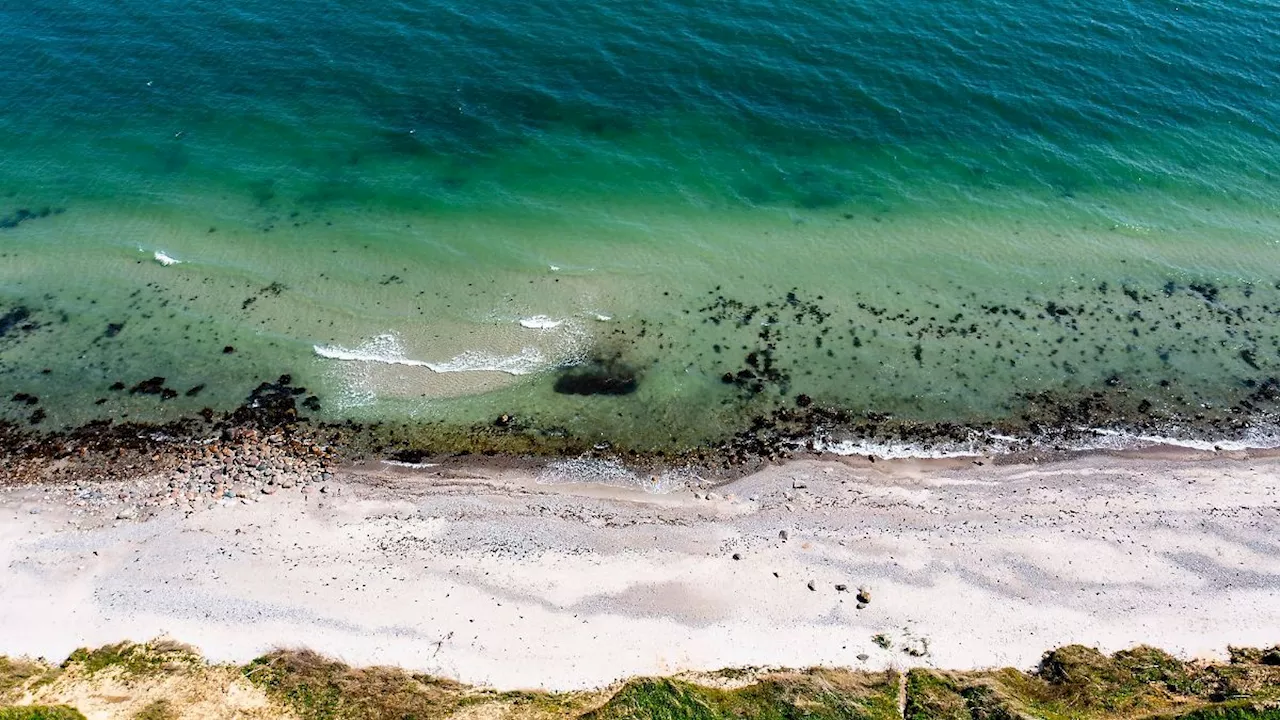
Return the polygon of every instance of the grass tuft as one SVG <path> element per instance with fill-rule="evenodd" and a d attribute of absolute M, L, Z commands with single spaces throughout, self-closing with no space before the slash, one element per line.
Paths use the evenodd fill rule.
<path fill-rule="evenodd" d="M 86 720 L 85 716 L 74 708 L 63 705 L 48 706 L 34 705 L 32 706 L 18 706 L 0 707 L 0 720 Z"/>
<path fill-rule="evenodd" d="M 47 668 L 39 663 L 0 656 L 0 702 L 6 701 L 11 694 L 17 693 L 33 678 L 45 673 Z"/>
<path fill-rule="evenodd" d="M 130 675 L 145 675 L 169 671 L 202 662 L 202 658 L 188 646 L 168 640 L 159 640 L 144 644 L 125 642 L 104 646 L 95 650 L 81 648 L 74 651 L 61 665 L 62 669 L 77 668 L 90 675 L 109 669 L 115 669 Z"/>
<path fill-rule="evenodd" d="M 166 699 L 159 699 L 147 705 L 133 715 L 132 720 L 177 720 L 178 714 L 174 709 L 171 702 Z"/>
<path fill-rule="evenodd" d="M 291 708 L 304 720 L 402 720 L 406 718 L 421 720 L 447 717 L 461 705 L 465 687 L 455 682 L 387 667 L 353 668 L 308 650 L 278 650 L 256 660 L 243 670 L 248 679 Z"/>
<path fill-rule="evenodd" d="M 893 673 L 873 675 L 827 670 L 814 670 L 801 673 L 778 673 L 763 677 L 755 684 L 731 690 L 712 688 L 677 680 L 648 678 L 630 681 L 601 707 L 582 716 L 586 720 L 789 720 L 793 718 L 816 720 L 886 720 L 897 717 L 897 675 Z"/>

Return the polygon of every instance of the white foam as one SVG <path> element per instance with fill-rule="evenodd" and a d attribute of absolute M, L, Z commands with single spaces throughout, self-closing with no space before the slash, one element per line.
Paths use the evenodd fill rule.
<path fill-rule="evenodd" d="M 815 451 L 843 456 L 870 455 L 884 459 L 933 459 L 966 458 L 1007 454 L 1015 451 L 1032 449 L 1041 444 L 1035 437 L 1019 438 L 993 433 L 975 433 L 967 441 L 947 443 L 927 448 L 919 444 L 907 442 L 847 440 L 834 440 L 830 438 L 815 438 L 813 443 Z M 1237 440 L 1199 440 L 1178 437 L 1174 434 L 1164 435 L 1137 434 L 1113 429 L 1078 427 L 1077 432 L 1088 433 L 1091 437 L 1066 444 L 1065 449 L 1077 451 L 1110 450 L 1128 450 L 1156 447 L 1174 447 L 1205 451 L 1242 451 L 1280 448 L 1280 433 L 1273 430 L 1260 430 Z M 1060 443 L 1054 442 L 1054 447 L 1063 447 Z"/>
<path fill-rule="evenodd" d="M 155 261 L 164 266 L 169 266 L 182 263 L 182 262 L 162 251 L 155 251 L 153 254 Z"/>
<path fill-rule="evenodd" d="M 976 442 L 950 445 L 936 448 L 928 448 L 912 443 L 879 442 L 844 440 L 837 441 L 827 440 L 816 440 L 813 447 L 817 452 L 845 456 L 872 456 L 882 459 L 942 459 L 980 457 L 993 451 L 989 449 L 984 452 Z"/>
<path fill-rule="evenodd" d="M 1129 449 L 1137 447 L 1167 446 L 1206 451 L 1240 451 L 1254 449 L 1274 449 L 1280 446 L 1280 437 L 1273 433 L 1263 432 L 1252 434 L 1241 440 L 1196 440 L 1163 435 L 1143 435 L 1102 428 L 1081 428 L 1096 435 L 1097 440 L 1086 444 L 1085 449 Z"/>
<path fill-rule="evenodd" d="M 438 466 L 440 463 L 415 463 L 392 460 L 382 460 L 381 462 L 385 465 L 410 469 L 426 469 Z"/>
<path fill-rule="evenodd" d="M 547 330 L 554 329 L 562 325 L 564 321 L 554 319 L 544 315 L 538 315 L 520 319 L 519 324 L 523 327 L 528 329 Z"/>
<path fill-rule="evenodd" d="M 429 367 L 429 362 L 410 359 L 403 356 L 398 339 L 390 335 L 382 335 L 355 348 L 346 348 L 339 346 L 314 345 L 313 349 L 318 356 L 339 361 L 391 364 L 418 367 Z"/>
<path fill-rule="evenodd" d="M 484 371 L 500 372 L 516 376 L 532 374 L 549 364 L 538 348 L 525 348 L 516 355 L 505 356 L 477 351 L 465 352 L 444 363 L 427 363 L 427 367 L 438 373 Z"/>
<path fill-rule="evenodd" d="M 480 351 L 467 351 L 443 362 L 430 362 L 406 357 L 400 339 L 391 333 L 378 336 L 355 348 L 346 348 L 339 346 L 314 345 L 313 349 L 318 356 L 339 361 L 387 364 L 424 368 L 437 373 L 488 371 L 517 375 L 533 374 L 548 363 L 538 348 L 524 348 L 519 354 L 506 356 Z"/>

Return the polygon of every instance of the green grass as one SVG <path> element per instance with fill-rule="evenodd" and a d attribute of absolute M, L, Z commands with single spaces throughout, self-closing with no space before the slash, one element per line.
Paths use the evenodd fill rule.
<path fill-rule="evenodd" d="M 46 668 L 41 664 L 28 661 L 11 659 L 7 657 L 0 656 L 0 702 L 4 702 L 10 695 L 19 691 L 30 679 L 46 672 Z"/>
<path fill-rule="evenodd" d="M 907 720 L 959 720 L 1033 718 L 1045 720 L 1249 720 L 1254 719 L 1277 720 L 1274 702 L 1280 699 L 1280 668 L 1259 663 L 1265 652 L 1232 649 L 1233 664 L 1205 666 L 1180 660 L 1160 650 L 1143 645 L 1108 656 L 1090 648 L 1074 644 L 1045 654 L 1036 672 L 1028 674 L 1011 668 L 983 672 L 946 673 L 917 669 L 907 675 Z"/>
<path fill-rule="evenodd" d="M 173 642 L 162 640 L 144 644 L 125 642 L 104 646 L 95 650 L 81 648 L 74 651 L 61 665 L 62 669 L 78 668 L 90 675 L 109 669 L 117 669 L 127 674 L 144 675 L 176 669 L 203 661 L 190 647 Z"/>
<path fill-rule="evenodd" d="M 48 706 L 34 705 L 36 706 L 18 706 L 0 707 L 0 720 L 86 720 L 84 715 L 77 710 L 66 705 Z"/>
<path fill-rule="evenodd" d="M 805 673 L 777 674 L 766 676 L 756 683 L 738 689 L 726 690 L 707 687 L 672 679 L 643 679 L 630 681 L 603 706 L 583 716 L 587 720 L 720 720 L 739 719 L 762 720 L 886 720 L 897 717 L 897 675 L 892 673 L 874 675 L 836 671 L 818 670 Z"/>
<path fill-rule="evenodd" d="M 967 703 L 956 685 L 948 679 L 937 673 L 922 669 L 914 669 L 908 672 L 906 687 L 907 702 L 905 711 L 907 720 L 969 720 L 971 716 Z"/>
<path fill-rule="evenodd" d="M 275 651 L 238 670 L 297 720 L 434 720 L 472 714 L 518 720 L 897 720 L 898 675 L 894 672 L 872 673 L 830 669 L 769 672 L 732 670 L 709 674 L 707 684 L 672 678 L 638 678 L 625 683 L 616 692 L 550 693 L 538 691 L 497 692 L 389 667 L 355 668 L 309 651 Z M 953 672 L 916 668 L 906 675 L 906 720 L 1280 720 L 1280 665 L 1273 664 L 1275 650 L 1231 649 L 1231 663 L 1209 664 L 1182 661 L 1158 649 L 1142 646 L 1109 655 L 1075 644 L 1046 653 L 1033 673 L 1011 668 L 979 671 Z M 74 684 L 105 670 L 123 672 L 126 678 L 204 667 L 193 651 L 172 642 L 141 644 L 122 643 L 94 650 L 78 650 L 63 663 L 64 679 Z M 48 682 L 62 671 L 41 664 L 0 658 L 0 700 Z M 60 706 L 0 707 L 0 720 L 69 720 L 82 717 L 76 710 Z M 161 699 L 132 714 L 127 720 L 173 720 L 180 715 L 176 700 Z M 721 681 L 742 682 L 740 687 L 720 687 Z"/>
<path fill-rule="evenodd" d="M 254 661 L 243 669 L 244 674 L 249 680 L 292 709 L 304 720 L 424 720 L 447 717 L 461 705 L 465 687 L 457 683 L 425 675 L 411 674 L 397 668 L 378 667 L 352 668 L 309 651 L 277 651 Z"/>
<path fill-rule="evenodd" d="M 1280 706 L 1265 707 L 1247 703 L 1234 702 L 1197 709 L 1180 715 L 1170 716 L 1170 720 L 1280 720 Z"/>
<path fill-rule="evenodd" d="M 168 700 L 160 699 L 149 704 L 134 714 L 131 720 L 174 720 L 178 717 L 177 713 L 173 710 L 172 705 Z"/>

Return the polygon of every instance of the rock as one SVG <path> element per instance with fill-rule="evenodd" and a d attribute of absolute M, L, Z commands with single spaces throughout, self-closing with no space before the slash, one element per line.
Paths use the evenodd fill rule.
<path fill-rule="evenodd" d="M 738 553 L 733 553 L 732 555 L 732 559 L 736 561 L 741 560 L 741 555 Z"/>
<path fill-rule="evenodd" d="M 323 494 L 329 494 L 332 490 L 326 485 L 322 486 L 321 485 L 320 492 Z"/>
<path fill-rule="evenodd" d="M 273 494 L 277 491 L 276 487 L 272 486 L 266 486 L 261 489 L 262 494 L 266 494 L 269 495 Z"/>
<path fill-rule="evenodd" d="M 793 479 L 792 485 L 793 489 L 803 489 L 807 488 L 807 483 L 801 480 L 797 479 Z"/>
<path fill-rule="evenodd" d="M 865 608 L 866 604 L 860 602 L 856 604 L 856 609 L 860 610 Z"/>
<path fill-rule="evenodd" d="M 869 590 L 863 588 L 859 588 L 858 592 L 857 597 L 858 602 L 865 605 L 871 603 L 871 596 Z"/>
<path fill-rule="evenodd" d="M 285 489 L 289 489 L 293 488 L 295 484 L 293 480 L 285 478 L 287 479 L 280 479 L 279 486 Z"/>
<path fill-rule="evenodd" d="M 855 657 L 860 661 L 864 662 L 868 660 L 870 656 L 864 653 L 860 653 Z"/>
<path fill-rule="evenodd" d="M 839 592 L 843 592 L 847 591 L 848 587 L 846 584 L 836 584 L 835 589 Z"/>
<path fill-rule="evenodd" d="M 127 507 L 120 510 L 116 515 L 116 520 L 128 520 L 135 519 L 138 513 L 137 509 L 133 507 Z"/>
<path fill-rule="evenodd" d="M 781 530 L 778 535 L 779 539 L 785 541 L 789 539 L 789 534 L 787 530 Z"/>
<path fill-rule="evenodd" d="M 808 581 L 806 586 L 807 586 L 810 591 L 816 591 L 816 585 L 815 581 L 811 580 L 809 581 Z"/>

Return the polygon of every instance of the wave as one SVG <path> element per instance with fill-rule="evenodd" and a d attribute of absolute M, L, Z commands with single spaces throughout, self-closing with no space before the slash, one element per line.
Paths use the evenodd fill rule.
<path fill-rule="evenodd" d="M 554 319 L 544 315 L 537 315 L 526 318 L 523 318 L 518 321 L 521 326 L 528 329 L 548 330 L 557 328 L 562 325 L 564 321 Z"/>
<path fill-rule="evenodd" d="M 538 349 L 528 347 L 514 355 L 500 355 L 482 351 L 466 351 L 444 362 L 433 362 L 413 359 L 406 356 L 399 338 L 391 333 L 375 337 L 355 348 L 349 348 L 333 345 L 313 345 L 315 354 L 324 358 L 341 361 L 375 363 L 425 368 L 436 373 L 471 372 L 487 371 L 505 373 L 511 375 L 527 375 L 537 372 L 549 363 Z"/>
<path fill-rule="evenodd" d="M 182 263 L 183 262 L 161 250 L 157 250 L 152 253 L 154 260 L 163 266 L 169 266 Z M 139 247 L 138 250 L 142 252 L 146 252 L 145 248 Z"/>

